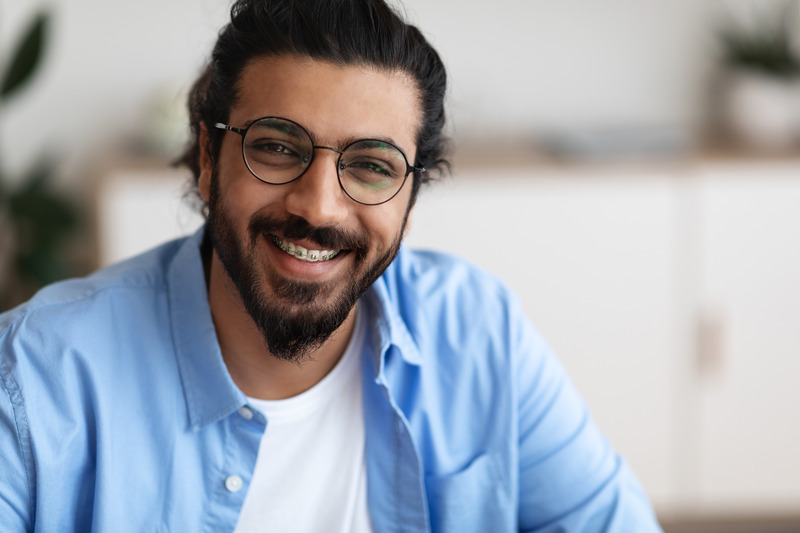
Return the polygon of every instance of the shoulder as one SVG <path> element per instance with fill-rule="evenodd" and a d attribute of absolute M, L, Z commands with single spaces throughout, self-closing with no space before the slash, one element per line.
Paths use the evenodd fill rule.
<path fill-rule="evenodd" d="M 387 375 L 395 390 L 414 390 L 406 386 L 417 378 L 417 372 L 421 370 L 429 393 L 443 398 L 467 391 L 489 411 L 509 413 L 517 391 L 526 388 L 540 377 L 544 368 L 558 369 L 558 365 L 548 344 L 523 312 L 520 300 L 498 277 L 458 257 L 435 252 L 403 250 L 382 279 L 383 312 L 392 326 L 393 337 L 390 342 L 396 345 L 403 357 L 386 363 Z M 547 372 L 548 379 L 558 377 Z"/>
<path fill-rule="evenodd" d="M 463 340 L 463 345 L 469 346 L 474 336 L 480 334 L 484 341 L 506 342 L 513 324 L 524 319 L 519 298 L 503 281 L 493 274 L 457 256 L 439 252 L 401 249 L 393 265 L 388 269 L 383 278 L 390 306 L 404 323 L 414 338 L 424 344 L 426 339 L 436 342 L 443 337 Z"/>
<path fill-rule="evenodd" d="M 0 315 L 0 335 L 4 335 L 58 316 L 58 330 L 66 330 L 71 322 L 85 322 L 93 310 L 98 311 L 96 319 L 113 317 L 106 312 L 109 308 L 101 309 L 111 300 L 150 293 L 162 291 L 166 283 L 166 273 L 168 266 L 184 239 L 180 239 L 162 245 L 133 258 L 99 270 L 88 276 L 61 281 L 43 288 L 30 300 Z M 53 323 L 47 325 L 53 327 Z"/>
<path fill-rule="evenodd" d="M 162 354 L 172 346 L 172 331 L 169 320 L 167 275 L 174 256 L 184 240 L 178 240 L 163 245 L 141 255 L 101 270 L 84 278 L 68 280 L 51 285 L 38 292 L 32 299 L 0 316 L 0 370 L 6 390 L 25 391 L 25 407 L 40 406 L 43 411 L 61 412 L 71 409 L 81 413 L 84 392 L 107 397 L 124 392 L 128 377 L 141 375 L 155 368 L 161 370 L 174 365 Z"/>
<path fill-rule="evenodd" d="M 402 250 L 382 280 L 384 312 L 399 334 L 395 337 L 406 362 L 418 362 L 425 370 L 424 375 L 434 384 L 431 388 L 446 397 L 460 390 L 470 390 L 474 398 L 484 398 L 484 406 L 494 406 L 508 412 L 518 393 L 535 389 L 541 393 L 545 388 L 557 388 L 565 378 L 564 370 L 548 343 L 527 317 L 518 296 L 498 277 L 458 257 L 437 252 Z M 416 372 L 413 366 L 386 364 L 391 376 L 401 382 Z M 403 342 L 406 329 L 411 341 Z"/>
<path fill-rule="evenodd" d="M 413 250 L 402 248 L 391 268 L 387 270 L 385 278 L 390 298 L 399 304 L 404 314 L 409 314 L 408 302 L 403 300 L 415 299 L 414 303 L 425 302 L 428 309 L 454 313 L 459 316 L 491 313 L 509 305 L 516 305 L 517 297 L 498 277 L 460 257 L 440 252 Z"/>
<path fill-rule="evenodd" d="M 147 343 L 163 342 L 170 333 L 163 326 L 168 323 L 167 286 L 167 271 L 180 241 L 168 243 L 134 258 L 98 271 L 87 277 L 62 281 L 43 288 L 30 300 L 0 316 L 0 357 L 5 368 L 14 368 L 19 377 L 27 372 L 55 377 L 55 373 L 65 371 L 65 365 L 94 368 L 99 365 L 111 367 L 119 362 L 122 354 L 140 348 Z"/>

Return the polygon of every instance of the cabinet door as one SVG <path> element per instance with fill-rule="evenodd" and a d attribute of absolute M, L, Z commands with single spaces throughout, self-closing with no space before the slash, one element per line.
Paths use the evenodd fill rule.
<path fill-rule="evenodd" d="M 169 240 L 193 233 L 202 224 L 203 219 L 198 210 L 192 207 L 186 197 L 190 178 L 185 170 L 170 168 L 166 166 L 121 166 L 106 173 L 99 184 L 97 195 L 98 265 L 104 266 L 133 256 Z"/>
<path fill-rule="evenodd" d="M 723 512 L 797 512 L 800 501 L 800 162 L 774 163 L 705 166 L 697 183 L 702 205 L 700 230 L 701 248 L 701 345 L 699 369 L 698 501 L 703 508 Z"/>
<path fill-rule="evenodd" d="M 623 456 L 631 463 L 658 509 L 667 509 L 673 489 L 673 397 L 677 360 L 674 286 L 676 282 L 676 238 L 674 180 L 665 176 L 631 172 L 571 171 L 472 171 L 422 190 L 406 244 L 454 252 L 503 277 L 521 296 L 527 313 L 555 349 L 590 406 L 597 422 Z"/>

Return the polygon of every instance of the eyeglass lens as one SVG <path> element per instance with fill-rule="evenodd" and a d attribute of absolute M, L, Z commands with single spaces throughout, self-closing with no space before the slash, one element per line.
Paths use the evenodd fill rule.
<path fill-rule="evenodd" d="M 314 151 L 313 140 L 302 127 L 288 120 L 276 118 L 260 119 L 249 127 L 244 138 L 244 157 L 249 170 L 261 181 L 274 184 L 288 183 L 302 175 L 311 163 Z M 339 158 L 338 173 L 341 185 L 347 194 L 356 201 L 367 204 L 381 203 L 393 197 L 403 185 L 407 174 L 407 161 L 402 152 L 392 144 L 376 140 L 361 140 L 347 146 Z"/>

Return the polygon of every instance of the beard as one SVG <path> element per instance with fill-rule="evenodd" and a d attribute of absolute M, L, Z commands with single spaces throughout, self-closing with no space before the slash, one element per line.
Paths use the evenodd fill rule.
<path fill-rule="evenodd" d="M 246 239 L 237 236 L 233 221 L 223 208 L 220 196 L 218 175 L 215 169 L 212 175 L 209 196 L 208 233 L 211 243 L 226 271 L 238 290 L 245 309 L 259 330 L 271 355 L 280 359 L 298 363 L 310 358 L 345 321 L 362 295 L 383 273 L 397 255 L 410 211 L 410 204 L 399 232 L 389 247 L 372 261 L 367 262 L 370 240 L 366 232 L 347 231 L 334 227 L 314 227 L 301 217 L 290 215 L 283 220 L 257 213 L 249 221 Z M 273 271 L 266 273 L 261 267 L 257 252 L 259 241 L 265 240 L 272 246 L 270 235 L 277 234 L 288 240 L 311 239 L 322 248 L 332 250 L 346 250 L 352 257 L 352 273 L 341 278 L 340 284 L 295 280 L 283 277 Z"/>

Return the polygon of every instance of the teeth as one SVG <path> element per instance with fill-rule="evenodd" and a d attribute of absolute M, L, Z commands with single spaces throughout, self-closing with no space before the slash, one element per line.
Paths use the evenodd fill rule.
<path fill-rule="evenodd" d="M 329 251 L 331 250 L 309 250 L 301 246 L 297 246 L 290 242 L 284 242 L 273 235 L 273 240 L 279 248 L 280 248 L 285 252 L 301 260 L 308 262 L 326 261 L 334 258 L 341 250 Z"/>

